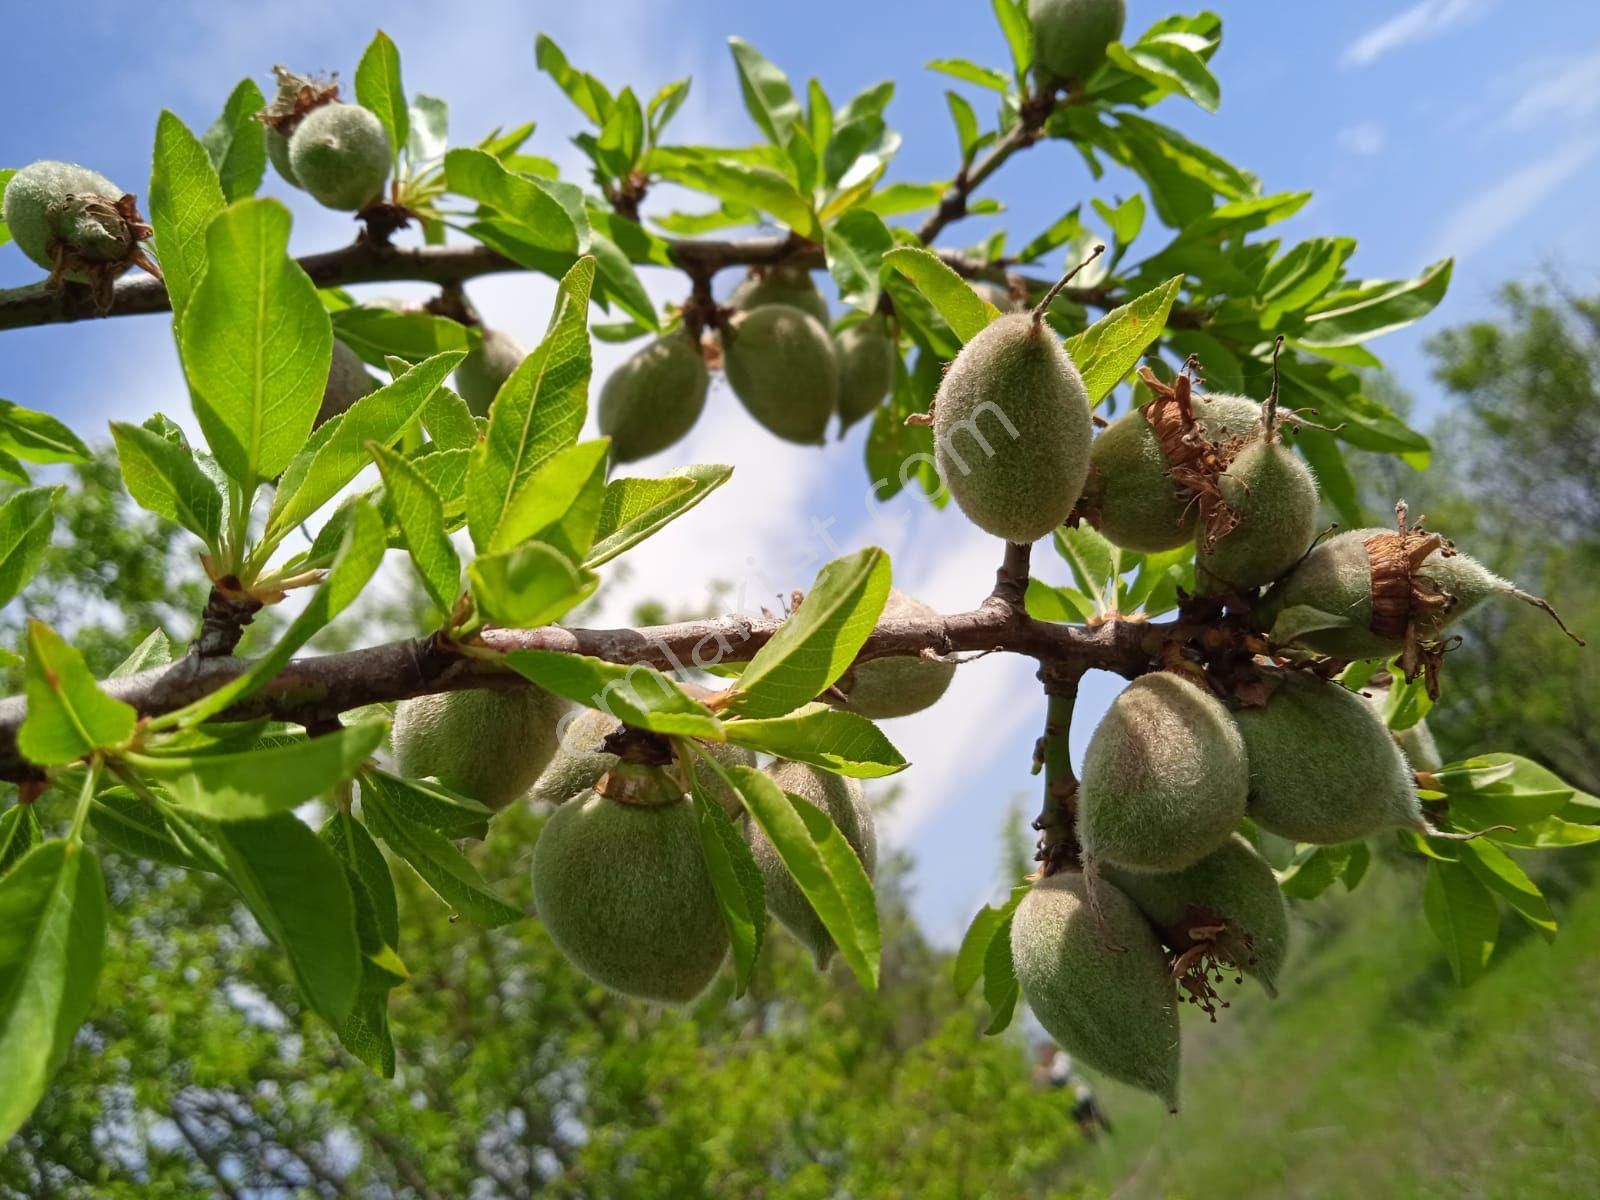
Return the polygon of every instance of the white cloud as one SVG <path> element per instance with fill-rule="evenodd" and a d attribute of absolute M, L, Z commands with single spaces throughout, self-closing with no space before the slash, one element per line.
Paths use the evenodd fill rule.
<path fill-rule="evenodd" d="M 1547 156 L 1532 162 L 1476 194 L 1447 218 L 1438 232 L 1430 258 L 1454 255 L 1458 260 L 1466 258 L 1492 244 L 1497 238 L 1533 212 L 1548 196 L 1588 163 L 1600 148 L 1600 139 L 1591 138 L 1571 143 Z"/>
<path fill-rule="evenodd" d="M 1385 132 L 1382 126 L 1376 122 L 1363 122 L 1340 130 L 1336 136 L 1336 145 L 1344 152 L 1357 157 L 1371 157 L 1380 153 L 1386 144 Z"/>
<path fill-rule="evenodd" d="M 1512 129 L 1529 129 L 1553 119 L 1586 119 L 1600 111 L 1600 50 L 1576 59 L 1533 64 L 1527 73 L 1534 80 L 1505 113 L 1501 124 Z"/>
<path fill-rule="evenodd" d="M 1422 0 L 1362 34 L 1347 47 L 1340 61 L 1346 68 L 1369 66 L 1394 51 L 1408 45 L 1433 39 L 1478 19 L 1491 8 L 1494 0 Z"/>

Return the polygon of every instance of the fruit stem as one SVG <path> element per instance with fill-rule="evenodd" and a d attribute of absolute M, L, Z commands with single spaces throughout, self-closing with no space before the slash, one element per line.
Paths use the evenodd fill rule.
<path fill-rule="evenodd" d="M 1047 696 L 1046 727 L 1037 753 L 1044 766 L 1045 784 L 1042 808 L 1032 827 L 1041 833 L 1036 856 L 1041 863 L 1040 876 L 1044 877 L 1080 866 L 1082 858 L 1075 831 L 1076 803 L 1078 784 L 1070 763 L 1069 736 L 1081 670 L 1067 667 L 1045 666 L 1038 672 Z"/>
<path fill-rule="evenodd" d="M 1101 255 L 1107 249 L 1102 242 L 1096 245 L 1087 257 L 1075 267 L 1069 271 L 1048 290 L 1032 313 L 1032 324 L 1036 330 L 1041 324 L 1045 314 L 1056 297 L 1076 275 Z"/>
<path fill-rule="evenodd" d="M 1272 357 L 1272 379 L 1271 388 L 1263 406 L 1263 424 L 1265 440 L 1270 443 L 1276 439 L 1277 412 L 1280 390 L 1280 378 L 1279 357 L 1285 338 L 1280 334 L 1275 339 Z"/>

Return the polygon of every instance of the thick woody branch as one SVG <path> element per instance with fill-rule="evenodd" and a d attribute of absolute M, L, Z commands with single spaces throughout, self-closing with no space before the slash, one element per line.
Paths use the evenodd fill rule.
<path fill-rule="evenodd" d="M 507 689 L 525 686 L 521 677 L 482 658 L 465 656 L 430 637 L 292 661 L 258 692 L 224 715 L 228 720 L 264 716 L 306 725 L 323 723 L 350 709 L 427 694 L 479 687 Z M 1146 670 L 1171 630 L 1166 626 L 1116 619 L 1092 628 L 1035 621 L 998 593 L 972 611 L 923 619 L 883 621 L 867 640 L 858 658 L 1008 651 L 1080 671 L 1097 668 L 1132 676 Z M 494 651 L 533 648 L 586 655 L 621 664 L 644 663 L 667 671 L 749 660 L 771 637 L 781 622 L 732 615 L 657 627 L 600 630 L 551 627 L 528 630 L 486 630 L 482 640 Z M 168 667 L 103 682 L 101 687 L 148 717 L 172 711 L 214 691 L 250 667 L 248 659 L 189 656 Z M 0 779 L 19 781 L 40 778 L 39 770 L 20 756 L 15 739 L 26 711 L 23 697 L 0 699 Z"/>

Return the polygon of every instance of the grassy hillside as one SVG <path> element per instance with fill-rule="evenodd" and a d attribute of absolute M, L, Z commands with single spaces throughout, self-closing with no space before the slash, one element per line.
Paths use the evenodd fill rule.
<path fill-rule="evenodd" d="M 1313 1197 L 1319 1200 L 1600 1196 L 1600 890 L 1591 859 L 1543 882 L 1562 921 L 1560 936 L 1548 945 L 1521 926 L 1504 928 L 1498 960 L 1487 977 L 1465 992 L 1457 988 L 1433 944 L 1421 910 L 1422 879 L 1409 862 L 1388 864 L 1357 891 L 1301 907 L 1299 953 L 1275 1003 L 1251 988 L 1212 1026 L 1198 1013 L 1186 1021 L 1184 1113 L 1171 1119 L 1148 1097 L 1110 1084 L 1103 1091 L 1116 1133 L 1083 1160 L 1088 1196 L 1180 1198 Z"/>

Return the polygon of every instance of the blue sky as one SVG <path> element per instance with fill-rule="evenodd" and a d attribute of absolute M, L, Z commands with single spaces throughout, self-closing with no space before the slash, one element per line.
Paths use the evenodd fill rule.
<path fill-rule="evenodd" d="M 2 166 L 53 157 L 91 164 L 143 198 L 156 113 L 163 105 L 203 129 L 244 74 L 266 85 L 272 63 L 351 76 L 362 48 L 380 23 L 400 45 L 406 86 L 447 98 L 455 140 L 474 141 L 494 126 L 539 121 L 532 147 L 583 178 L 568 139 L 576 113 L 532 63 L 535 32 L 549 32 L 577 65 L 647 94 L 669 79 L 692 73 L 695 87 L 672 132 L 683 141 L 751 140 L 724 41 L 730 33 L 749 39 L 800 81 L 816 75 L 837 101 L 886 76 L 900 81 L 889 115 L 906 140 L 890 179 L 947 178 L 956 152 L 942 93 L 951 81 L 921 69 L 929 58 L 959 56 L 1004 66 L 1005 50 L 986 3 L 813 1 L 803 6 L 617 0 L 607 4 L 471 3 L 447 24 L 437 3 L 147 3 L 136 18 L 125 4 L 78 0 L 68 21 L 48 5 L 8 11 Z M 1419 399 L 1424 422 L 1442 406 L 1421 348 L 1426 333 L 1486 312 L 1500 282 L 1553 268 L 1576 290 L 1594 290 L 1600 247 L 1600 6 L 1580 0 L 1434 0 L 1301 5 L 1220 0 L 1226 40 L 1213 65 L 1224 99 L 1215 117 L 1170 99 L 1158 115 L 1260 175 L 1268 191 L 1313 190 L 1316 198 L 1280 232 L 1287 238 L 1346 233 L 1361 241 L 1352 269 L 1364 276 L 1404 276 L 1449 253 L 1460 260 L 1451 293 L 1431 321 L 1373 344 Z M 753 428 L 724 389 L 717 389 L 701 428 L 659 462 L 730 461 L 741 467 L 734 481 L 691 518 L 630 556 L 633 572 L 608 590 L 606 616 L 621 619 L 640 596 L 699 605 L 713 577 L 732 584 L 735 603 L 748 611 L 809 580 L 821 560 L 873 541 L 891 550 L 899 583 L 946 610 L 971 605 L 985 592 L 1000 549 L 952 513 L 936 513 L 912 500 L 870 505 L 860 456 L 862 431 L 823 452 L 781 445 Z M 917 856 L 916 908 L 936 937 L 953 938 L 994 882 L 1000 813 L 1014 796 L 1037 801 L 1026 767 L 1043 712 L 1027 663 L 994 656 L 963 668 L 951 694 L 928 714 L 891 724 L 891 733 L 915 763 L 887 832 Z M 87 435 L 161 407 L 180 417 L 186 405 L 165 319 L 143 318 L 5 334 L 0 395 L 60 414 Z M 986 191 L 1009 206 L 999 221 L 1024 240 L 1075 203 L 1137 191 L 1129 176 L 1091 182 L 1071 148 L 1046 143 L 1017 158 Z M 485 281 L 473 291 L 490 320 L 531 341 L 548 314 L 549 285 L 523 277 Z M 270 175 L 265 189 L 292 204 L 300 250 L 334 246 L 353 233 L 347 218 L 319 210 Z M 1079 749 L 1118 681 L 1093 675 L 1086 684 L 1073 740 Z M 0 249 L 0 287 L 38 277 L 15 249 Z M 1131 31 L 1175 10 L 1164 3 L 1129 0 Z M 947 234 L 948 245 L 976 241 L 991 224 L 974 218 Z M 682 297 L 683 282 L 666 274 L 647 281 L 659 299 Z M 596 363 L 603 374 L 624 352 L 601 346 Z M 1065 577 L 1041 548 L 1040 574 Z"/>

